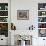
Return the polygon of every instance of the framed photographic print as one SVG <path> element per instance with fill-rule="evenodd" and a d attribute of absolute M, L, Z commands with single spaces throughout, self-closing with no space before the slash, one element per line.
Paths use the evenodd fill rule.
<path fill-rule="evenodd" d="M 17 20 L 29 20 L 29 10 L 17 10 Z"/>

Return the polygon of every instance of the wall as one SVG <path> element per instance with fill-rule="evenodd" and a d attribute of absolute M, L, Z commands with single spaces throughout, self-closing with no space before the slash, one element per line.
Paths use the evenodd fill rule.
<path fill-rule="evenodd" d="M 37 19 L 38 15 L 38 3 L 45 3 L 46 1 L 46 0 L 11 0 L 11 22 L 15 24 L 13 25 L 16 25 L 16 29 L 18 30 L 15 30 L 19 32 L 20 29 L 21 31 L 24 30 L 24 31 L 29 29 L 27 28 L 33 24 L 35 26 L 35 30 L 36 34 L 33 33 L 34 35 L 33 34 L 34 38 L 32 39 L 33 45 L 34 46 L 40 46 L 40 45 L 43 46 L 44 46 L 43 42 L 43 38 L 34 37 L 37 36 L 38 36 L 38 29 L 37 31 L 38 23 L 38 17 Z M 17 10 L 29 10 L 29 20 L 17 20 Z M 39 44 L 38 45 L 38 43 L 39 43 Z M 42 44 L 43 45 L 41 45 L 41 44 Z"/>
<path fill-rule="evenodd" d="M 45 3 L 46 0 L 38 0 L 40 1 L 36 0 L 11 0 L 11 22 L 15 24 L 13 25 L 16 25 L 16 29 L 19 30 L 28 30 L 29 28 L 30 25 L 31 27 L 32 23 L 35 27 L 36 30 L 38 26 L 37 22 L 38 24 L 38 17 L 37 19 L 38 15 L 37 17 L 38 13 L 38 3 L 43 2 Z M 29 10 L 29 20 L 17 20 L 17 10 Z"/>
<path fill-rule="evenodd" d="M 12 1 L 11 4 L 11 17 L 12 15 L 11 19 L 12 21 L 10 22 L 14 22 L 15 26 L 16 24 L 16 29 L 19 30 L 28 30 L 29 26 L 33 25 L 31 24 L 35 25 L 36 28 L 37 23 L 36 25 L 37 21 L 37 1 L 35 4 L 35 1 L 26 0 L 28 1 L 24 0 L 18 0 L 20 1 L 16 0 L 14 1 Z M 17 20 L 17 10 L 29 10 L 29 20 Z M 15 3 L 14 4 L 14 2 L 15 2 Z M 35 20 L 35 18 L 36 18 L 36 19 Z"/>

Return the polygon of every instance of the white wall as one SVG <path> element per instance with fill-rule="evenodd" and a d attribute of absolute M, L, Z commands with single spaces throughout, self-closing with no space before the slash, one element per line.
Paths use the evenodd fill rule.
<path fill-rule="evenodd" d="M 35 4 L 35 1 L 29 0 L 12 0 L 11 3 L 11 17 L 12 15 L 11 19 L 12 21 L 10 22 L 12 22 L 16 25 L 16 29 L 19 30 L 28 30 L 29 26 L 33 25 L 31 24 L 35 25 L 35 28 L 37 24 L 34 23 L 37 23 L 37 1 Z M 29 10 L 29 20 L 17 20 L 17 10 Z M 36 19 L 35 20 L 35 18 L 36 18 Z"/>
<path fill-rule="evenodd" d="M 28 27 L 33 24 L 35 26 L 35 32 L 36 32 L 36 34 L 33 33 L 34 35 L 33 36 L 34 36 L 34 38 L 33 38 L 33 46 L 41 46 L 41 45 L 39 45 L 41 43 L 43 44 L 43 39 L 42 38 L 35 37 L 35 36 L 38 36 L 38 30 L 37 30 L 37 27 L 38 27 L 38 18 L 37 17 L 38 17 L 38 3 L 46 3 L 46 0 L 11 0 L 11 22 L 14 23 L 16 25 L 16 29 L 18 29 L 16 31 L 18 30 L 19 33 L 19 30 L 28 30 Z M 29 20 L 17 20 L 17 10 L 29 10 Z M 42 39 L 42 40 L 41 39 Z M 38 43 L 39 43 L 39 44 Z"/>
<path fill-rule="evenodd" d="M 46 0 L 11 0 L 11 22 L 15 24 L 13 25 L 16 25 L 16 29 L 19 30 L 28 30 L 29 28 L 29 26 L 34 25 L 35 27 L 36 30 L 38 26 L 37 22 L 38 24 L 38 17 L 37 19 L 38 11 L 38 3 L 42 2 L 45 3 L 46 1 Z M 29 10 L 29 20 L 17 20 L 17 10 Z"/>

